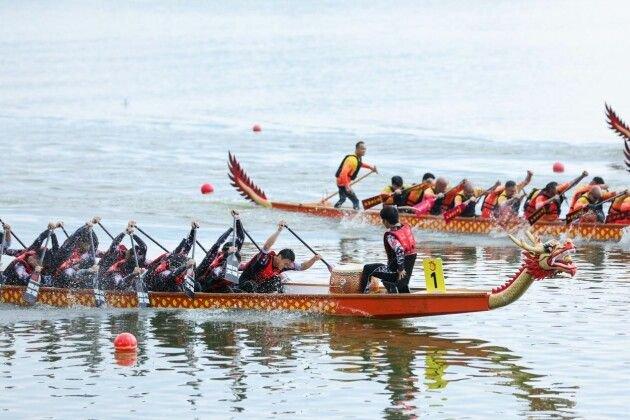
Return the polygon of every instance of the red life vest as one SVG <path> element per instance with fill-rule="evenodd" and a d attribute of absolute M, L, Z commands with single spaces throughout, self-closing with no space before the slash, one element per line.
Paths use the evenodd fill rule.
<path fill-rule="evenodd" d="M 72 253 L 69 258 L 64 261 L 59 267 L 57 273 L 59 275 L 69 268 L 80 262 L 82 256 L 83 255 L 79 253 L 79 251 L 75 249 Z"/>
<path fill-rule="evenodd" d="M 14 261 L 15 261 L 21 264 L 29 275 L 33 273 L 33 268 L 28 262 L 28 258 L 31 257 L 36 257 L 37 254 L 36 251 L 31 250 L 27 250 L 15 257 Z"/>
<path fill-rule="evenodd" d="M 536 210 L 536 205 L 538 197 L 545 197 L 544 201 L 549 199 L 553 196 L 549 196 L 542 191 L 544 190 L 537 190 L 530 197 L 525 208 L 525 217 L 527 218 L 531 216 Z M 560 197 L 560 199 L 551 203 L 547 206 L 546 214 L 555 216 L 557 218 L 560 213 L 560 208 L 559 206 L 563 200 Z"/>
<path fill-rule="evenodd" d="M 253 264 L 257 261 L 256 257 L 252 258 L 243 269 L 244 274 L 249 271 L 251 276 L 252 280 L 259 284 L 264 282 L 269 281 L 280 274 L 281 270 L 273 267 L 273 260 L 276 255 L 275 251 L 269 251 L 267 255 L 268 260 L 265 266 L 257 272 L 251 272 L 251 268 Z"/>
<path fill-rule="evenodd" d="M 386 252 L 390 261 L 395 258 L 393 249 L 392 249 L 387 240 L 388 235 L 391 235 L 395 237 L 404 249 L 405 256 L 410 255 L 416 254 L 416 242 L 412 232 L 411 227 L 407 224 L 403 224 L 400 228 L 386 232 L 384 236 L 384 243 Z"/>
<path fill-rule="evenodd" d="M 459 215 L 463 217 L 474 217 L 475 215 L 476 202 L 472 201 L 464 205 L 464 208 Z M 469 196 L 461 192 L 456 195 L 456 198 L 458 195 L 461 199 L 461 204 L 465 203 L 469 199 L 474 196 Z M 454 199 L 451 208 L 455 208 L 455 201 Z"/>
<path fill-rule="evenodd" d="M 110 267 L 107 271 L 108 273 L 112 273 L 121 271 L 126 261 L 125 257 L 124 259 L 120 259 L 110 266 Z"/>
<path fill-rule="evenodd" d="M 481 218 L 490 218 L 497 203 L 499 197 L 503 192 L 506 188 L 503 186 L 498 186 L 495 190 L 488 194 L 486 196 L 483 202 L 482 207 Z"/>

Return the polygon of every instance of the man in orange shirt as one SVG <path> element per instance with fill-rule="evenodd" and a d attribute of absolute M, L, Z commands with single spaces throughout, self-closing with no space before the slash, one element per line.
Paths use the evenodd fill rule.
<path fill-rule="evenodd" d="M 339 166 L 335 175 L 339 192 L 339 201 L 333 206 L 338 209 L 345 202 L 346 198 L 349 198 L 353 204 L 353 208 L 356 210 L 360 210 L 360 203 L 350 185 L 352 180 L 356 179 L 361 168 L 366 168 L 372 170 L 373 172 L 377 172 L 376 166 L 361 162 L 366 152 L 366 147 L 363 141 L 359 141 L 355 146 L 355 153 L 353 154 L 346 155 Z"/>

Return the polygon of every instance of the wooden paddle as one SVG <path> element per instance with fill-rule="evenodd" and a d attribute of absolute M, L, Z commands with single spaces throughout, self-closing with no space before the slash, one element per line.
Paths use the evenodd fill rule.
<path fill-rule="evenodd" d="M 5 278 L 2 268 L 1 260 L 4 253 L 5 248 L 6 232 L 7 231 L 3 231 L 2 239 L 0 243 L 0 287 L 4 284 L 6 279 Z"/>
<path fill-rule="evenodd" d="M 365 211 L 375 206 L 386 202 L 390 198 L 394 196 L 394 192 L 390 193 L 382 193 L 378 195 L 362 200 L 362 204 Z M 403 189 L 401 193 L 406 193 L 418 189 L 421 191 L 431 186 L 431 182 L 425 181 L 424 183 L 418 184 L 413 185 L 405 189 Z"/>
<path fill-rule="evenodd" d="M 41 275 L 41 271 L 39 271 L 35 268 L 32 273 L 28 284 L 23 296 L 23 300 L 29 305 L 33 305 L 37 302 L 40 286 Z M 45 243 L 42 255 L 38 265 L 43 268 L 43 263 L 50 238 L 52 231 L 50 228 L 45 242 Z"/>
<path fill-rule="evenodd" d="M 443 216 L 445 223 L 449 223 L 452 219 L 460 215 L 472 199 L 472 198 L 476 198 L 476 201 L 495 190 L 500 184 L 500 181 L 496 181 L 496 182 L 493 186 L 486 190 L 480 195 L 477 197 L 472 197 L 464 202 L 443 213 Z"/>
<path fill-rule="evenodd" d="M 600 202 L 592 205 L 588 205 L 580 209 L 574 211 L 567 214 L 565 220 L 566 225 L 568 225 L 580 218 L 594 207 L 599 207 L 608 202 L 614 201 L 614 200 L 627 194 L 627 190 L 621 193 Z"/>
<path fill-rule="evenodd" d="M 448 208 L 454 199 L 457 194 L 462 191 L 464 185 L 467 179 L 463 179 L 460 183 L 455 186 L 445 193 L 442 202 L 442 212 L 444 212 L 448 210 Z"/>
<path fill-rule="evenodd" d="M 225 279 L 234 284 L 239 284 L 239 279 L 238 272 L 239 262 L 235 252 L 233 252 L 228 255 L 226 263 L 225 275 Z M 235 246 L 236 236 L 236 218 L 233 214 L 233 223 L 232 242 L 232 246 Z"/>
<path fill-rule="evenodd" d="M 191 299 L 195 297 L 195 273 L 194 266 L 188 268 L 185 276 L 183 288 L 186 295 Z M 196 237 L 197 229 L 196 227 L 193 231 L 192 259 L 194 262 L 195 255 L 196 241 Z"/>
<path fill-rule="evenodd" d="M 353 186 L 361 181 L 366 178 L 373 173 L 375 171 L 371 171 L 366 174 L 360 177 L 351 183 L 350 186 Z M 334 193 L 327 196 L 328 197 L 322 198 L 319 202 L 319 204 L 322 204 L 330 199 L 335 196 L 339 194 L 338 190 L 337 192 Z"/>
<path fill-rule="evenodd" d="M 98 270 L 94 276 L 93 281 L 93 291 L 94 295 L 95 303 L 97 307 L 101 307 L 105 303 L 105 299 L 104 292 L 101 288 L 100 281 L 100 270 Z M 96 248 L 94 244 L 94 241 L 92 228 L 90 228 L 89 232 L 91 244 L 92 257 L 94 260 L 95 265 L 96 263 Z"/>
<path fill-rule="evenodd" d="M 243 232 L 254 245 L 258 250 L 260 252 L 262 252 L 262 250 L 261 248 L 256 242 L 243 227 Z"/>
<path fill-rule="evenodd" d="M 548 200 L 529 217 L 528 220 L 529 224 L 533 226 L 538 220 L 540 220 L 547 211 L 550 204 L 562 197 L 566 200 L 566 198 L 564 195 L 567 191 L 574 187 L 584 178 L 589 175 L 587 171 L 583 171 L 581 175 L 572 181 L 569 185 L 561 194 L 557 194 L 553 197 Z"/>
<path fill-rule="evenodd" d="M 291 233 L 304 245 L 315 255 L 320 255 L 314 251 L 310 246 L 295 233 L 289 226 L 285 224 L 284 227 Z M 328 269 L 331 274 L 333 270 L 331 265 L 328 263 L 320 256 L 321 261 L 327 266 Z"/>
<path fill-rule="evenodd" d="M 168 253 L 171 252 L 168 250 L 148 234 L 139 227 L 137 225 L 134 227 L 146 237 L 159 247 L 164 251 Z"/>
<path fill-rule="evenodd" d="M 26 245 L 22 242 L 16 234 L 11 230 L 11 233 L 13 237 L 17 240 L 24 249 L 27 249 Z M 0 223 L 2 226 L 4 228 L 6 224 L 0 218 Z"/>
<path fill-rule="evenodd" d="M 145 308 L 150 306 L 150 302 L 144 279 L 145 276 L 148 271 L 146 271 L 142 274 L 137 276 L 135 283 L 135 287 L 138 304 L 138 307 Z M 135 246 L 135 242 L 132 234 L 129 234 L 130 239 L 135 261 L 136 268 L 139 268 L 139 264 L 136 250 Z M 141 230 L 137 226 L 136 227 L 140 232 Z"/>

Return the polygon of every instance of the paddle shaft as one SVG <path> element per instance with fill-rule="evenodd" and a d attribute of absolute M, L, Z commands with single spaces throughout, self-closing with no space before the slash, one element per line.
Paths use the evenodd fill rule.
<path fill-rule="evenodd" d="M 195 239 L 196 244 L 197 244 L 204 253 L 205 254 L 207 254 L 208 251 L 205 249 L 199 241 L 200 240 Z"/>
<path fill-rule="evenodd" d="M 13 231 L 11 231 L 11 235 L 19 242 L 21 246 L 25 249 L 27 248 L 26 246 Z M 0 218 L 0 222 L 4 228 L 5 223 Z"/>
<path fill-rule="evenodd" d="M 97 223 L 110 238 L 111 239 L 113 240 L 114 238 L 112 234 L 102 225 L 100 221 Z"/>
<path fill-rule="evenodd" d="M 450 213 L 445 211 L 444 215 L 444 219 L 445 221 L 449 221 L 458 215 L 458 212 L 456 211 L 457 207 L 454 207 Z M 501 184 L 497 182 L 491 187 L 483 192 L 477 197 L 477 201 L 491 192 L 495 189 Z M 471 196 L 471 198 L 460 204 L 460 206 L 463 206 L 469 202 L 472 198 Z"/>
<path fill-rule="evenodd" d="M 166 252 L 170 252 L 163 246 L 159 243 L 153 238 L 139 227 L 137 226 L 135 226 L 135 228 L 150 240 L 159 247 Z"/>
<path fill-rule="evenodd" d="M 301 237 L 296 234 L 289 226 L 285 225 L 286 229 L 291 233 L 304 245 L 315 255 L 320 255 L 312 249 L 305 241 L 301 239 Z M 330 272 L 332 272 L 332 266 L 328 263 L 320 256 L 321 261 L 326 265 Z"/>
<path fill-rule="evenodd" d="M 380 194 L 366 199 L 362 202 L 364 210 L 371 208 L 379 204 L 386 202 L 389 198 L 393 197 L 395 193 L 393 192 L 387 194 L 387 197 L 383 197 L 384 194 Z M 423 183 L 413 185 L 410 187 L 406 188 L 401 191 L 401 194 L 409 192 L 419 188 L 426 187 L 423 189 L 430 188 L 430 183 L 423 182 Z M 369 203 L 366 207 L 366 203 L 372 202 L 370 201 L 374 201 L 374 204 Z"/>
<path fill-rule="evenodd" d="M 260 252 L 262 252 L 262 250 L 258 244 L 256 242 L 243 227 L 243 231 L 244 233 L 248 238 L 255 246 L 258 250 Z"/>
<path fill-rule="evenodd" d="M 366 174 L 360 177 L 354 181 L 350 183 L 350 186 L 353 186 L 367 177 L 373 173 L 375 172 L 373 171 L 371 171 Z M 320 202 L 324 202 L 339 194 L 338 190 L 337 192 L 334 193 L 322 199 Z"/>

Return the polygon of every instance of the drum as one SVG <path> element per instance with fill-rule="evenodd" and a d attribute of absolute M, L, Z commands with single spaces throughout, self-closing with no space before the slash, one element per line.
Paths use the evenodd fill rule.
<path fill-rule="evenodd" d="M 363 265 L 359 264 L 347 264 L 334 267 L 330 277 L 329 288 L 329 292 L 333 294 L 344 294 L 363 293 L 360 289 L 360 279 L 363 268 Z M 379 293 L 381 288 L 380 285 L 380 280 L 371 277 L 369 287 L 370 293 Z"/>

